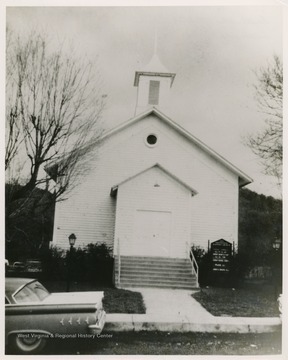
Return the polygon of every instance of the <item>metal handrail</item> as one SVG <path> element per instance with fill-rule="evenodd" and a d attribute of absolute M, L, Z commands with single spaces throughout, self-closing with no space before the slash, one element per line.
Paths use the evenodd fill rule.
<path fill-rule="evenodd" d="M 191 248 L 190 251 L 189 256 L 192 267 L 192 273 L 195 274 L 197 283 L 197 286 L 199 286 L 198 280 L 199 274 L 199 267 L 193 253 L 193 251 Z"/>
<path fill-rule="evenodd" d="M 118 237 L 117 256 L 118 254 L 118 286 L 120 286 L 120 279 L 121 267 L 121 263 L 120 248 L 120 241 Z"/>

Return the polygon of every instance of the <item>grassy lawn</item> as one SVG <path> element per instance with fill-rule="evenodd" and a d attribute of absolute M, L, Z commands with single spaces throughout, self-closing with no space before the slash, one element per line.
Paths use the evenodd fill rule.
<path fill-rule="evenodd" d="M 109 287 L 100 287 L 91 283 L 86 283 L 83 282 L 79 283 L 74 283 L 70 284 L 70 292 L 85 291 L 104 291 L 103 305 L 104 309 L 107 313 L 120 313 L 141 314 L 145 314 L 146 310 L 141 293 L 122 289 L 118 289 Z M 66 292 L 67 283 L 64 281 L 42 281 L 43 285 L 51 292 Z"/>
<path fill-rule="evenodd" d="M 224 288 L 204 288 L 200 291 L 192 295 L 194 299 L 195 299 L 214 316 L 251 317 L 275 317 L 279 316 L 278 304 L 272 287 L 263 285 L 261 286 L 257 285 L 238 289 Z"/>
<path fill-rule="evenodd" d="M 281 355 L 281 333 L 252 333 L 248 334 L 216 333 L 190 333 L 145 331 L 135 332 L 117 332 L 105 333 L 105 327 L 103 333 L 104 337 L 95 339 L 76 339 L 59 340 L 53 339 L 49 347 L 46 348 L 45 355 L 96 355 L 100 356 L 111 355 L 127 355 L 155 355 L 174 355 L 187 355 L 191 357 L 193 355 L 239 355 L 249 356 L 249 359 L 258 359 L 258 355 L 266 355 L 265 359 L 269 358 L 268 355 Z M 207 359 L 207 356 L 202 359 Z"/>
<path fill-rule="evenodd" d="M 120 289 L 105 289 L 104 292 L 103 307 L 107 313 L 124 313 L 135 314 L 133 313 L 141 314 L 145 314 L 146 310 L 141 293 L 128 290 Z"/>

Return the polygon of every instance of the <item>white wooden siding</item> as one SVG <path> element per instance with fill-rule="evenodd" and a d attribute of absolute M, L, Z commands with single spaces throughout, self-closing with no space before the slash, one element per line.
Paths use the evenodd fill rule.
<path fill-rule="evenodd" d="M 190 242 L 207 248 L 208 239 L 212 241 L 221 238 L 237 243 L 238 227 L 238 177 L 223 165 L 185 138 L 154 115 L 149 116 L 108 138 L 98 151 L 98 156 L 91 166 L 90 174 L 83 179 L 80 185 L 71 194 L 68 200 L 58 204 L 56 209 L 53 244 L 64 248 L 68 248 L 68 235 L 73 232 L 77 235 L 76 245 L 80 246 L 93 242 L 106 242 L 109 246 L 113 246 L 116 208 L 116 199 L 110 197 L 110 188 L 145 170 L 158 163 L 198 192 L 191 203 L 191 222 Z M 145 141 L 147 136 L 152 133 L 158 137 L 157 145 L 153 147 L 147 146 Z M 120 196 L 126 185 L 124 184 L 118 195 L 118 201 Z M 141 176 L 135 183 L 140 180 L 139 188 L 143 185 Z M 179 209 L 179 215 L 185 215 L 183 210 Z M 162 205 L 166 204 L 164 199 Z"/>

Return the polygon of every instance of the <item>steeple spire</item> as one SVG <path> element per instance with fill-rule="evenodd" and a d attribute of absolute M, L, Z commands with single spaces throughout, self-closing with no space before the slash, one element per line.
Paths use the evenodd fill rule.
<path fill-rule="evenodd" d="M 154 55 L 158 54 L 157 53 L 158 39 L 157 28 L 155 28 L 154 41 Z"/>

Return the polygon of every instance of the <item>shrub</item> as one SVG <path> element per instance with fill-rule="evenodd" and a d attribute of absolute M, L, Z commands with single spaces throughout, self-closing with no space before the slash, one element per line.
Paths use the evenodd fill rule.
<path fill-rule="evenodd" d="M 113 262 L 114 260 L 111 254 L 113 250 L 104 243 L 97 243 L 95 244 L 89 244 L 84 248 L 85 256 L 85 277 L 91 281 L 95 282 L 102 285 L 112 285 L 113 269 Z"/>
<path fill-rule="evenodd" d="M 58 247 L 54 246 L 52 246 L 43 253 L 42 254 L 41 258 L 43 270 L 41 277 L 45 279 L 54 280 L 64 280 L 66 277 L 66 251 Z"/>
<path fill-rule="evenodd" d="M 95 284 L 112 286 L 113 266 L 113 258 L 111 254 L 111 248 L 104 243 L 99 243 L 93 244 L 91 243 L 84 247 L 66 251 L 55 247 L 50 248 L 42 257 L 43 267 L 43 277 L 47 280 L 65 280 L 69 278 L 70 281 L 79 281 L 77 282 L 91 281 Z"/>
<path fill-rule="evenodd" d="M 210 285 L 211 279 L 211 258 L 210 253 L 203 248 L 202 247 L 193 245 L 191 248 L 192 251 L 199 268 L 199 276 L 198 280 L 200 286 L 205 286 Z"/>

